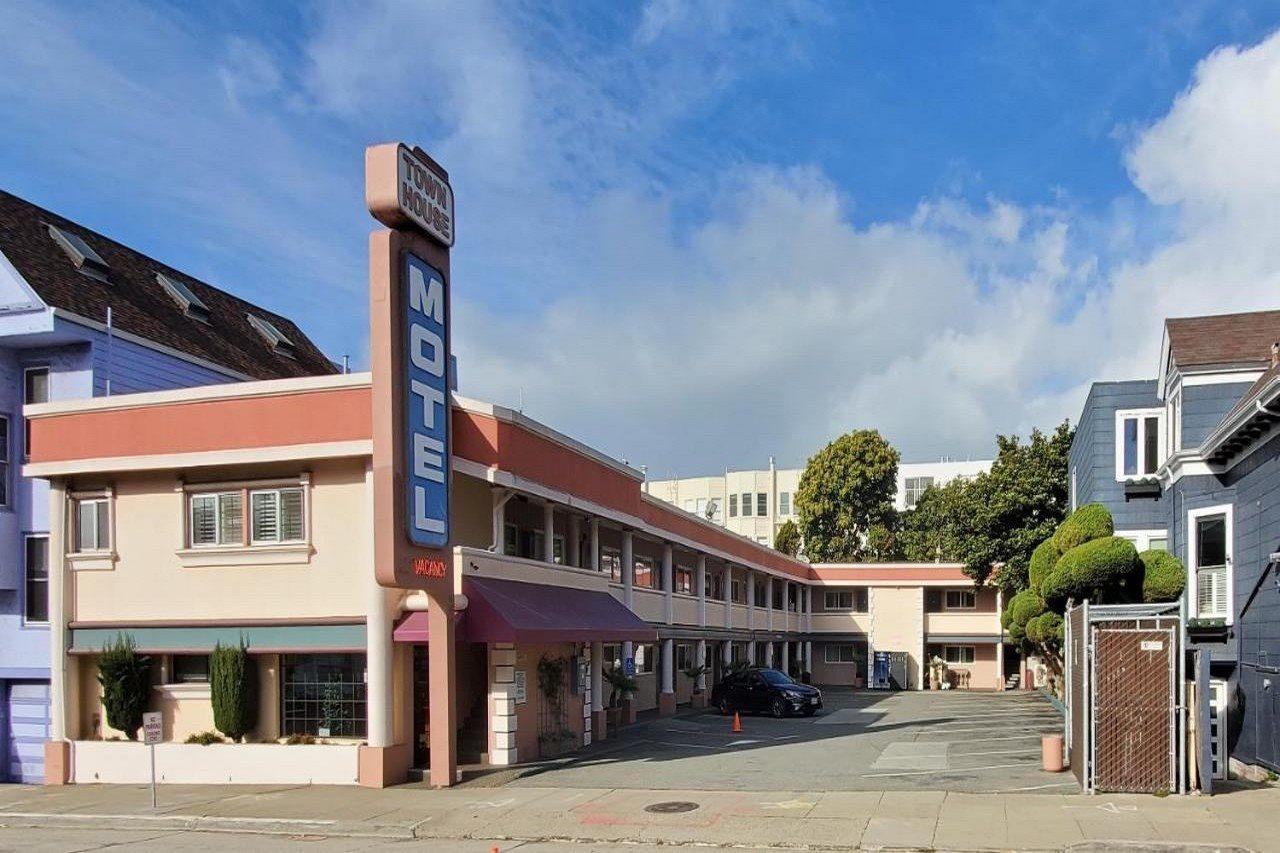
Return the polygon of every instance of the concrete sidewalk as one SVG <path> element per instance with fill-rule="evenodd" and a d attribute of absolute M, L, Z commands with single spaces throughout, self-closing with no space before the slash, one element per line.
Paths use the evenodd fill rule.
<path fill-rule="evenodd" d="M 603 789 L 517 788 L 433 791 L 414 785 L 385 790 L 323 787 L 162 786 L 159 809 L 151 811 L 147 787 L 82 785 L 59 788 L 0 786 L 0 826 L 256 833 L 283 835 L 402 839 L 510 840 L 725 845 L 833 850 L 893 848 L 957 850 L 1034 850 L 1089 849 L 1096 842 L 1141 842 L 1145 849 L 1167 849 L 1164 844 L 1209 845 L 1216 849 L 1280 850 L 1275 818 L 1280 812 L 1280 787 L 1238 787 L 1209 799 L 1184 797 L 981 794 L 933 792 L 716 792 Z M 684 812 L 651 811 L 645 808 L 674 801 L 697 806 Z"/>

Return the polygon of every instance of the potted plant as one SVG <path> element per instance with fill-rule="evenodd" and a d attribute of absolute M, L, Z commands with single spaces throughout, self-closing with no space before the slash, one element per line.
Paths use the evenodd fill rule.
<path fill-rule="evenodd" d="M 610 693 L 607 705 L 607 725 L 611 731 L 621 726 L 623 713 L 623 701 L 637 693 L 638 685 L 636 679 L 625 674 L 621 668 L 615 667 L 603 670 L 603 676 L 610 686 Z"/>
<path fill-rule="evenodd" d="M 703 675 L 708 672 L 709 668 L 705 665 L 694 665 L 683 670 L 683 674 L 692 680 L 693 684 L 692 699 L 692 703 L 694 707 L 699 709 L 707 707 L 708 702 L 705 691 L 699 686 L 699 682 Z"/>

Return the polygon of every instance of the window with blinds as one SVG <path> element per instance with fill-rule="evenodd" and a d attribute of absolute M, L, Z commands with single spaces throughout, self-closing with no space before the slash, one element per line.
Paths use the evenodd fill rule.
<path fill-rule="evenodd" d="M 109 498 L 104 498 L 78 499 L 74 501 L 74 552 L 81 553 L 111 550 L 110 531 Z"/>
<path fill-rule="evenodd" d="M 305 541 L 304 491 L 301 486 L 263 489 L 245 489 L 196 493 L 189 496 L 189 526 L 191 547 L 262 545 Z"/>

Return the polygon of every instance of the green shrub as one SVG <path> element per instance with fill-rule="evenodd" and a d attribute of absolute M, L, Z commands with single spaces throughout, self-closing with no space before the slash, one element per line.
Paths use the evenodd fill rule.
<path fill-rule="evenodd" d="M 1149 550 L 1138 554 L 1144 568 L 1142 593 L 1144 601 L 1150 603 L 1176 601 L 1182 595 L 1186 582 L 1186 571 L 1181 561 L 1171 553 L 1161 550 Z"/>
<path fill-rule="evenodd" d="M 1030 558 L 1028 570 L 1028 576 L 1029 586 L 1033 589 L 1039 589 L 1044 580 L 1052 569 L 1061 555 L 1052 536 L 1035 548 Z"/>
<path fill-rule="evenodd" d="M 1088 541 L 1064 553 L 1042 585 L 1042 593 L 1049 607 L 1058 611 L 1069 598 L 1078 601 L 1087 599 L 1095 603 L 1121 603 L 1138 601 L 1141 595 L 1142 564 L 1132 543 L 1125 539 L 1115 536 Z"/>
<path fill-rule="evenodd" d="M 1021 591 L 1011 598 L 1001 616 L 1001 622 L 1011 642 L 1020 646 L 1028 639 L 1026 629 L 1029 621 L 1045 611 L 1045 602 L 1035 590 L 1028 588 Z"/>
<path fill-rule="evenodd" d="M 150 689 L 150 660 L 148 656 L 138 654 L 132 637 L 126 637 L 121 631 L 113 645 L 104 647 L 98 659 L 98 680 L 103 689 L 103 702 L 109 727 L 123 732 L 130 741 L 135 740 L 148 704 Z"/>
<path fill-rule="evenodd" d="M 257 721 L 257 671 L 242 640 L 238 646 L 224 646 L 219 642 L 210 657 L 210 685 L 215 727 L 234 742 L 239 740 L 255 728 Z"/>
<path fill-rule="evenodd" d="M 206 732 L 194 733 L 187 737 L 183 743 L 207 746 L 207 745 L 224 743 L 224 739 L 217 733 L 212 731 L 204 731 Z"/>
<path fill-rule="evenodd" d="M 1112 536 L 1114 532 L 1114 523 L 1111 515 L 1104 505 L 1093 503 L 1079 507 L 1060 524 L 1053 537 L 1056 547 L 1061 555 L 1084 543 Z"/>

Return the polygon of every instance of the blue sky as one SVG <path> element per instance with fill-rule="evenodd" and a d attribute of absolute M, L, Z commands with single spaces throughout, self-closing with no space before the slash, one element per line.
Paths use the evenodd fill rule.
<path fill-rule="evenodd" d="M 1151 375 L 1162 316 L 1276 306 L 1280 251 L 1272 250 L 1280 195 L 1280 10 L 1272 3 L 977 4 L 653 2 L 628 4 L 447 2 L 330 4 L 9 3 L 0 21 L 0 175 L 6 188 L 297 319 L 329 354 L 366 363 L 365 244 L 372 223 L 361 207 L 362 147 L 394 138 L 420 143 L 450 168 L 459 206 L 454 278 L 462 392 L 511 405 L 660 475 L 759 466 L 770 454 L 795 465 L 840 430 L 878 427 L 911 459 L 990 454 L 994 435 L 1074 417 L 1090 379 Z"/>

